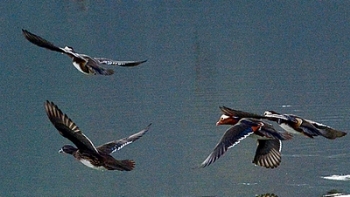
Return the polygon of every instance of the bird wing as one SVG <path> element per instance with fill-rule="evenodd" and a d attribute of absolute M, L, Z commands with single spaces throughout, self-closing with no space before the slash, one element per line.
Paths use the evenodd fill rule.
<path fill-rule="evenodd" d="M 329 139 L 333 139 L 347 135 L 346 134 L 346 132 L 340 131 L 335 129 L 331 127 L 311 120 L 304 119 L 302 126 L 303 125 L 304 127 L 305 122 L 313 126 L 310 128 L 314 128 L 317 129 L 320 133 L 321 135 Z"/>
<path fill-rule="evenodd" d="M 97 62 L 101 64 L 114 65 L 126 67 L 129 67 L 136 66 L 143 63 L 147 61 L 148 60 L 138 61 L 118 61 L 105 58 L 94 58 Z"/>
<path fill-rule="evenodd" d="M 284 140 L 288 140 L 293 138 L 292 134 L 289 133 L 284 131 L 278 131 L 274 129 L 273 125 L 267 123 L 262 121 L 258 121 L 264 124 L 263 125 L 256 133 L 256 134 L 261 136 L 264 137 L 274 139 Z"/>
<path fill-rule="evenodd" d="M 150 123 L 146 128 L 132 135 L 125 138 L 114 141 L 112 141 L 97 147 L 97 150 L 100 152 L 107 153 L 105 154 L 110 154 L 116 151 L 121 149 L 125 146 L 131 143 L 132 143 L 142 137 L 149 129 L 151 125 Z"/>
<path fill-rule="evenodd" d="M 51 122 L 59 132 L 62 136 L 68 139 L 77 146 L 78 149 L 87 149 L 94 152 L 98 154 L 98 152 L 96 148 L 88 137 L 84 135 L 80 129 L 76 125 L 66 114 L 63 114 L 61 110 L 52 102 L 46 101 L 45 106 L 45 108 L 47 115 Z"/>
<path fill-rule="evenodd" d="M 258 144 L 254 158 L 252 162 L 257 165 L 262 166 L 268 168 L 274 168 L 278 166 L 281 162 L 281 153 L 280 153 L 282 146 L 282 144 L 280 140 L 272 139 L 270 140 L 258 140 Z"/>
<path fill-rule="evenodd" d="M 224 114 L 231 116 L 242 118 L 253 118 L 262 119 L 266 119 L 266 117 L 264 116 L 259 115 L 252 113 L 241 111 L 229 108 L 225 106 L 221 106 L 219 107 Z"/>
<path fill-rule="evenodd" d="M 321 130 L 320 130 L 313 125 L 313 124 L 308 121 L 304 120 L 306 119 L 299 118 L 300 126 L 299 128 L 303 131 L 302 132 L 308 136 L 315 136 L 322 135 Z"/>
<path fill-rule="evenodd" d="M 46 48 L 47 49 L 58 52 L 66 52 L 61 48 L 56 46 L 50 42 L 46 40 L 41 37 L 34 34 L 26 30 L 22 29 L 22 32 L 25 38 L 30 42 L 40 47 Z"/>
<path fill-rule="evenodd" d="M 58 47 L 56 46 L 52 43 L 39 36 L 36 35 L 26 30 L 22 29 L 22 32 L 26 39 L 30 42 L 40 47 L 41 47 L 54 51 L 67 54 L 69 57 L 73 58 L 77 58 L 81 61 L 87 61 L 84 57 L 79 54 L 67 49 Z"/>
<path fill-rule="evenodd" d="M 267 117 L 268 120 L 274 121 L 278 123 L 279 124 L 283 123 L 281 122 L 291 123 L 291 122 L 295 124 L 298 124 L 298 120 L 297 119 L 298 117 L 292 114 L 280 114 L 275 112 L 273 113 L 266 114 L 266 111 L 264 116 Z"/>
<path fill-rule="evenodd" d="M 252 129 L 252 125 L 240 121 L 235 125 L 226 131 L 224 135 L 222 137 L 219 142 L 215 147 L 212 153 L 204 160 L 200 166 L 200 167 L 204 167 L 208 166 L 213 163 L 218 159 L 230 148 L 238 144 L 242 140 L 254 133 L 254 130 Z"/>

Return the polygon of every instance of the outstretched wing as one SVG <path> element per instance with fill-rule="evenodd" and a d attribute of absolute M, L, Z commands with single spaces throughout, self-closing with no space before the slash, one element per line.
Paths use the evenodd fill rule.
<path fill-rule="evenodd" d="M 278 166 L 281 162 L 281 155 L 280 151 L 281 151 L 282 144 L 280 140 L 272 139 L 270 140 L 258 140 L 258 144 L 254 158 L 252 162 L 257 165 L 268 168 L 274 168 Z"/>
<path fill-rule="evenodd" d="M 277 122 L 279 124 L 283 122 L 292 123 L 298 124 L 298 120 L 297 119 L 298 117 L 292 114 L 280 114 L 274 111 L 265 111 L 264 115 L 268 120 Z"/>
<path fill-rule="evenodd" d="M 59 132 L 62 136 L 68 139 L 77 146 L 78 149 L 87 149 L 96 153 L 98 153 L 97 149 L 95 147 L 92 142 L 88 139 L 70 118 L 65 114 L 63 114 L 61 110 L 52 102 L 46 101 L 45 106 L 45 108 L 47 115 L 51 122 Z"/>
<path fill-rule="evenodd" d="M 235 125 L 229 129 L 228 129 L 215 147 L 212 153 L 204 160 L 200 166 L 200 167 L 204 167 L 208 166 L 213 163 L 218 159 L 230 148 L 236 145 L 242 140 L 254 133 L 254 131 L 252 127 L 253 126 L 244 122 L 241 121 Z"/>
<path fill-rule="evenodd" d="M 314 128 L 318 130 L 321 135 L 329 139 L 333 139 L 347 135 L 346 134 L 346 132 L 340 131 L 335 129 L 331 127 L 311 120 L 304 119 L 302 126 L 304 126 L 304 124 L 307 124 L 309 126 L 306 128 Z"/>
<path fill-rule="evenodd" d="M 40 47 L 46 48 L 47 49 L 58 52 L 65 52 L 65 51 L 46 40 L 41 37 L 34 34 L 26 30 L 22 29 L 22 32 L 25 38 L 30 42 Z"/>
<path fill-rule="evenodd" d="M 114 65 L 126 67 L 131 67 L 136 66 L 143 63 L 147 61 L 148 60 L 138 61 L 118 61 L 105 58 L 93 58 L 101 64 Z"/>
<path fill-rule="evenodd" d="M 293 135 L 287 132 L 283 131 L 278 131 L 274 129 L 273 125 L 266 123 L 267 122 L 259 121 L 264 124 L 263 125 L 256 133 L 258 135 L 269 138 L 274 139 L 284 140 L 288 140 L 293 138 Z M 250 120 L 254 121 L 253 119 Z"/>
<path fill-rule="evenodd" d="M 224 114 L 231 116 L 242 118 L 253 118 L 262 119 L 266 119 L 266 117 L 264 116 L 259 115 L 252 113 L 241 111 L 229 108 L 225 106 L 221 106 L 219 107 Z"/>
<path fill-rule="evenodd" d="M 125 146 L 131 143 L 132 143 L 142 137 L 149 129 L 151 125 L 150 123 L 146 128 L 130 136 L 119 140 L 113 141 L 107 143 L 97 147 L 97 150 L 100 152 L 107 153 L 105 154 L 110 154 L 116 151 L 117 150 L 119 150 Z"/>

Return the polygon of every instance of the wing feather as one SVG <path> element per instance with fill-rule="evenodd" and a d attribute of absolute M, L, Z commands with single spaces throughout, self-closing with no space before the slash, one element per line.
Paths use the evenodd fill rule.
<path fill-rule="evenodd" d="M 143 63 L 147 61 L 148 60 L 138 61 L 121 61 L 113 60 L 105 58 L 94 58 L 95 60 L 101 64 L 114 65 L 126 67 L 131 67 L 136 66 Z"/>
<path fill-rule="evenodd" d="M 221 157 L 229 148 L 233 147 L 238 144 L 242 140 L 254 133 L 254 132 L 250 124 L 241 121 L 226 131 L 224 135 L 222 137 L 219 142 L 215 147 L 212 153 L 204 160 L 200 166 L 200 167 L 204 167 L 208 166 L 213 163 Z"/>
<path fill-rule="evenodd" d="M 281 153 L 280 153 L 282 145 L 281 141 L 276 139 L 272 139 L 270 140 L 258 140 L 258 144 L 254 158 L 252 162 L 257 165 L 268 168 L 274 168 L 279 166 L 281 162 Z"/>
<path fill-rule="evenodd" d="M 149 129 L 151 125 L 150 123 L 146 128 L 132 135 L 125 138 L 114 141 L 112 141 L 97 147 L 97 150 L 100 152 L 107 153 L 105 154 L 110 154 L 116 151 L 121 149 L 125 146 L 132 143 L 142 137 Z"/>
<path fill-rule="evenodd" d="M 98 153 L 97 149 L 95 147 L 89 138 L 82 133 L 82 132 L 74 122 L 65 114 L 52 102 L 46 101 L 45 106 L 45 108 L 47 115 L 51 122 L 59 132 L 62 136 L 68 139 L 77 146 L 78 149 L 87 149 L 96 153 Z"/>
<path fill-rule="evenodd" d="M 66 52 L 60 48 L 56 46 L 52 43 L 39 36 L 36 35 L 26 30 L 22 29 L 22 32 L 25 38 L 30 42 L 40 47 L 46 48 L 47 49 L 58 52 Z"/>
<path fill-rule="evenodd" d="M 268 119 L 264 116 L 263 116 L 252 113 L 241 111 L 229 108 L 225 106 L 221 106 L 219 107 L 224 114 L 231 116 L 242 118 L 251 118 L 264 119 Z"/>

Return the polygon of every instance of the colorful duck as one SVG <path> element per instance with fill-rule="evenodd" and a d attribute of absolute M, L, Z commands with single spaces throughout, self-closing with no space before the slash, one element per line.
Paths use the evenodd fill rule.
<path fill-rule="evenodd" d="M 257 118 L 265 118 L 265 117 L 258 115 L 241 111 L 235 110 L 225 107 L 220 107 L 220 108 L 224 114 L 220 118 L 216 125 L 234 125 L 226 131 L 222 137 L 219 142 L 215 147 L 213 151 L 205 160 L 201 165 L 201 167 L 205 167 L 216 161 L 219 158 L 230 148 L 238 144 L 242 140 L 249 136 L 253 136 L 258 139 L 258 145 L 253 161 L 254 164 L 268 168 L 274 168 L 278 166 L 281 162 L 281 149 L 282 145 L 281 140 L 291 139 L 293 137 L 291 135 L 285 132 L 277 132 L 271 125 L 264 122 Z"/>

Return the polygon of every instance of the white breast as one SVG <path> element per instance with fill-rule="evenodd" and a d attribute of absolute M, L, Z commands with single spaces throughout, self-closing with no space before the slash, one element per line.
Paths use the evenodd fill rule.
<path fill-rule="evenodd" d="M 86 166 L 90 168 L 92 168 L 98 170 L 104 170 L 106 169 L 102 166 L 97 167 L 91 164 L 90 161 L 83 159 L 81 159 L 80 162 L 82 163 Z"/>
<path fill-rule="evenodd" d="M 73 63 L 74 67 L 80 71 L 81 72 L 87 75 L 88 75 L 90 74 L 85 72 L 81 69 L 80 64 L 78 64 L 78 63 L 73 61 Z"/>

